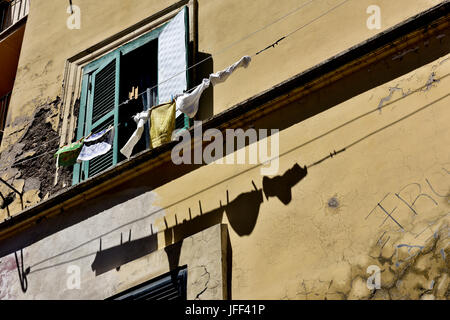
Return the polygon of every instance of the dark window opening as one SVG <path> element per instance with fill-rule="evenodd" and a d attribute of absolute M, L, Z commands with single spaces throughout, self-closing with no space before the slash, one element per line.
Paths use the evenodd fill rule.
<path fill-rule="evenodd" d="M 108 300 L 163 300 L 182 301 L 187 300 L 187 270 L 185 266 L 184 268 L 175 270 L 157 278 L 144 283 L 138 286 L 125 291 L 107 299 Z"/>
<path fill-rule="evenodd" d="M 6 123 L 7 113 L 10 99 L 11 93 L 9 93 L 0 98 L 0 145 L 3 137 L 3 131 L 5 127 Z"/>
<path fill-rule="evenodd" d="M 143 46 L 123 56 L 121 60 L 120 75 L 120 93 L 119 104 L 129 100 L 128 104 L 120 105 L 119 112 L 119 147 L 124 146 L 137 127 L 133 116 L 156 104 L 157 88 L 150 90 L 150 104 L 147 103 L 147 88 L 151 88 L 157 85 L 158 67 L 156 62 L 158 53 L 158 41 L 154 40 Z M 149 148 L 150 144 L 149 133 L 149 128 L 147 124 L 144 131 L 143 137 L 134 148 L 133 154 L 136 154 Z M 134 93 L 133 90 L 140 95 L 137 99 L 130 100 L 130 93 Z M 126 159 L 121 153 L 119 156 L 119 162 Z"/>

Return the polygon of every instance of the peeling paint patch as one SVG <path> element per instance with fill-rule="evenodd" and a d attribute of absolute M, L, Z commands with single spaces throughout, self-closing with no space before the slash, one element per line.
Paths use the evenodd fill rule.
<path fill-rule="evenodd" d="M 5 300 L 14 299 L 13 290 L 13 286 L 16 279 L 14 277 L 16 274 L 16 263 L 12 254 L 3 258 L 0 263 L 0 300 Z"/>
<path fill-rule="evenodd" d="M 396 264 L 395 262 L 396 267 L 398 267 L 403 263 L 417 256 L 424 248 L 424 246 L 416 245 L 400 244 L 396 246 Z M 398 257 L 399 255 L 399 249 L 404 247 L 408 248 L 408 252 L 409 256 L 405 259 L 406 260 L 400 261 Z M 417 249 L 418 247 L 419 251 L 413 254 L 411 254 L 412 249 L 416 249 L 415 248 Z"/>
<path fill-rule="evenodd" d="M 58 111 L 61 100 L 58 96 L 57 98 L 36 108 L 36 111 L 30 120 L 21 119 L 17 125 L 22 126 L 24 132 L 18 142 L 6 147 L 0 154 L 2 166 L 0 169 L 0 176 L 14 184 L 20 182 L 20 191 L 25 191 L 24 197 L 29 198 L 25 206 L 37 204 L 45 195 L 51 195 L 61 190 L 66 186 L 70 185 L 71 177 L 71 168 L 60 168 L 60 174 L 59 185 L 54 185 L 55 162 L 52 151 L 58 149 L 59 143 L 58 124 Z M 17 199 L 8 207 L 12 215 L 21 211 L 22 207 L 17 205 L 18 200 Z M 8 194 L 10 190 L 7 191 L 2 194 Z"/>
<path fill-rule="evenodd" d="M 389 88 L 389 95 L 381 99 L 379 103 L 378 108 L 381 114 L 381 112 L 382 108 L 385 103 L 390 101 L 391 100 L 393 96 L 396 91 L 400 91 L 402 94 L 402 96 L 404 96 L 406 95 L 403 90 L 403 89 L 398 87 L 398 84 L 397 86 Z"/>
<path fill-rule="evenodd" d="M 434 72 L 432 72 L 430 76 L 425 85 L 425 89 L 424 87 L 423 91 L 428 91 L 432 88 L 434 83 L 437 83 L 441 81 L 438 79 L 436 79 L 436 73 Z"/>

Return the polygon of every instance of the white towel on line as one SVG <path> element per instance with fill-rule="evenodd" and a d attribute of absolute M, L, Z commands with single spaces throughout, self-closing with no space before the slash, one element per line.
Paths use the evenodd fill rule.
<path fill-rule="evenodd" d="M 130 158 L 134 147 L 138 143 L 141 138 L 144 131 L 144 127 L 150 116 L 150 109 L 149 111 L 145 111 L 138 114 L 133 117 L 134 120 L 137 124 L 137 128 L 124 146 L 120 151 L 122 154 L 128 158 Z"/>
<path fill-rule="evenodd" d="M 91 160 L 97 157 L 105 154 L 112 148 L 115 132 L 114 127 L 111 127 L 100 132 L 93 134 L 88 138 L 83 141 L 83 146 L 81 151 L 77 159 L 78 162 Z"/>
<path fill-rule="evenodd" d="M 185 93 L 181 95 L 176 98 L 176 103 L 177 109 L 192 118 L 196 115 L 199 107 L 199 101 L 203 92 L 211 85 L 209 84 L 216 85 L 223 82 L 227 80 L 228 78 L 237 68 L 242 67 L 247 68 L 252 58 L 248 56 L 244 56 L 237 62 L 226 69 L 217 73 L 212 74 L 207 78 L 203 79 L 202 83 L 198 86 L 190 93 Z"/>

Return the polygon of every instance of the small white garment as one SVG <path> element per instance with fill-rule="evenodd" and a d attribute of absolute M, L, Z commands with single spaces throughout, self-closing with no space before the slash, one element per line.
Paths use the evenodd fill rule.
<path fill-rule="evenodd" d="M 216 85 L 225 81 L 237 68 L 242 67 L 247 68 L 252 58 L 248 56 L 244 56 L 237 62 L 226 69 L 217 73 L 211 74 L 208 79 L 203 79 L 202 83 L 195 88 L 191 93 L 186 93 L 181 95 L 176 98 L 176 103 L 177 109 L 192 118 L 196 115 L 199 107 L 199 101 L 203 92 L 211 85 Z"/>
<path fill-rule="evenodd" d="M 134 148 L 141 138 L 144 131 L 144 128 L 145 124 L 149 119 L 150 115 L 150 111 L 144 111 L 132 117 L 137 124 L 137 128 L 124 146 L 120 151 L 122 154 L 128 158 L 130 158 Z"/>
<path fill-rule="evenodd" d="M 199 105 L 199 101 L 203 92 L 210 86 L 211 82 L 210 80 L 205 78 L 200 85 L 199 85 L 190 93 L 186 93 L 176 98 L 176 106 L 178 110 L 189 116 L 189 118 L 193 118 L 196 114 L 198 110 Z"/>
<path fill-rule="evenodd" d="M 251 61 L 251 57 L 247 56 L 244 56 L 237 62 L 226 69 L 217 73 L 211 74 L 209 77 L 209 79 L 213 85 L 216 85 L 220 83 L 225 82 L 228 78 L 237 68 L 242 67 L 247 68 Z"/>
<path fill-rule="evenodd" d="M 115 132 L 114 127 L 110 127 L 110 128 L 103 130 L 100 132 L 93 134 L 88 138 L 83 141 L 83 146 L 81 151 L 77 159 L 78 162 L 83 161 L 88 161 L 93 159 L 99 156 L 106 154 L 112 147 Z"/>

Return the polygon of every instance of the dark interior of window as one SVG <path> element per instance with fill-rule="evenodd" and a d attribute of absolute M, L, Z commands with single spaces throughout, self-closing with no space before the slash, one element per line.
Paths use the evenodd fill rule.
<path fill-rule="evenodd" d="M 11 93 L 9 93 L 2 97 L 0 97 L 0 145 L 2 140 L 3 135 L 3 131 L 5 127 L 7 114 L 10 98 Z"/>
<path fill-rule="evenodd" d="M 121 75 L 120 82 L 119 104 L 129 99 L 132 92 L 139 94 L 143 93 L 147 88 L 151 88 L 157 84 L 158 67 L 156 62 L 158 53 L 158 41 L 154 40 L 123 56 L 121 60 L 120 73 Z M 143 94 L 123 105 L 119 109 L 119 117 L 120 121 L 119 130 L 119 146 L 123 147 L 136 129 L 136 124 L 133 119 L 133 116 L 140 112 L 145 111 L 148 106 L 152 106 L 156 103 L 155 98 L 157 93 L 155 88 L 150 94 L 150 104 L 147 106 L 147 94 Z M 135 147 L 133 153 L 136 154 L 149 148 L 149 129 L 147 124 L 143 135 L 144 136 Z M 119 162 L 126 159 L 120 153 Z"/>

